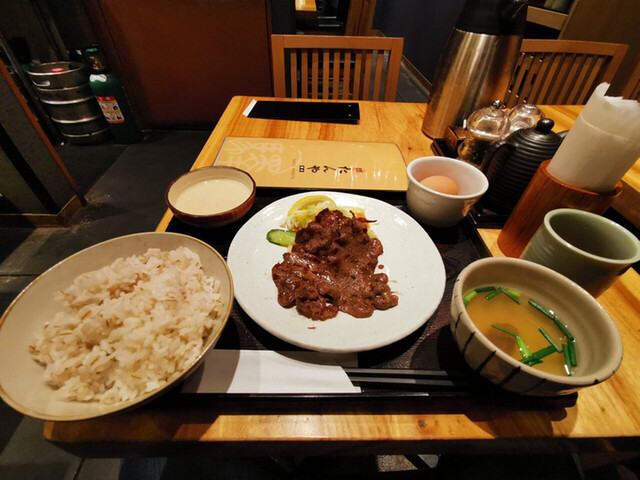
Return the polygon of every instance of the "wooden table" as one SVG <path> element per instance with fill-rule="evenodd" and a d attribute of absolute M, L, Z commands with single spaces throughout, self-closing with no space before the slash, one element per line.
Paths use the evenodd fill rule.
<path fill-rule="evenodd" d="M 130 412 L 89 421 L 62 423 L 46 422 L 44 437 L 74 454 L 90 457 L 109 456 L 166 455 L 187 452 L 192 453 L 258 455 L 297 455 L 450 452 L 524 451 L 528 452 L 591 451 L 631 451 L 640 448 L 640 322 L 640 276 L 630 269 L 599 300 L 616 322 L 623 337 L 625 356 L 618 373 L 602 384 L 582 390 L 574 407 L 538 410 L 506 406 L 469 405 L 462 410 L 435 407 L 429 402 L 411 402 L 401 405 L 367 401 L 351 402 L 341 405 L 310 401 L 295 405 L 276 401 L 261 405 L 217 401 L 180 407 L 160 401 Z M 376 102 L 360 102 L 361 120 L 359 125 L 346 125 L 249 119 L 241 115 L 251 98 L 234 97 L 192 168 L 211 164 L 225 137 L 237 136 L 395 142 L 407 160 L 431 154 L 431 141 L 419 131 L 426 105 Z M 560 129 L 567 128 L 578 111 L 576 107 L 549 107 L 544 110 L 556 121 Z M 480 234 L 494 255 L 501 255 L 495 244 L 499 230 L 481 230 Z M 160 232 L 166 229 L 171 216 L 168 212 L 157 227 Z"/>

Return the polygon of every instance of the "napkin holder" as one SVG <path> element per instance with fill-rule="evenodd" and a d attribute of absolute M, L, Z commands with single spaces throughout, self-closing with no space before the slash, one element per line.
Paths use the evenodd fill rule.
<path fill-rule="evenodd" d="M 604 193 L 598 193 L 574 187 L 560 181 L 548 173 L 547 168 L 551 160 L 546 160 L 539 167 L 524 193 L 506 222 L 497 240 L 498 246 L 505 255 L 511 257 L 519 257 L 535 232 L 542 223 L 545 215 L 550 211 L 559 208 L 572 208 L 586 211 L 601 215 L 609 208 L 615 198 L 620 195 L 623 187 L 622 182 L 618 182 L 612 191 Z"/>

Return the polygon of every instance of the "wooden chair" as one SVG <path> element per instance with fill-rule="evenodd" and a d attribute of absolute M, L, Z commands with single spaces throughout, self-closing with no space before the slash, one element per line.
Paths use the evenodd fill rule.
<path fill-rule="evenodd" d="M 402 54 L 403 38 L 373 37 L 290 35 L 272 35 L 272 50 L 274 93 L 276 97 L 337 99 L 354 100 L 374 100 L 395 101 Z"/>
<path fill-rule="evenodd" d="M 504 102 L 509 107 L 522 103 L 545 104 L 584 104 L 598 84 L 605 82 L 611 82 L 628 48 L 628 45 L 608 43 L 562 40 L 533 40 L 525 39 L 522 43 L 520 56 L 516 64 Z"/>

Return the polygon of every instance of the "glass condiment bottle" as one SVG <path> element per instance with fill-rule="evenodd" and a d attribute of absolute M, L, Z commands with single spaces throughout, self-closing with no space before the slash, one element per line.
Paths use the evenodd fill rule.
<path fill-rule="evenodd" d="M 474 165 L 479 166 L 486 150 L 495 142 L 503 138 L 504 135 L 508 133 L 510 126 L 510 121 L 507 114 L 499 100 L 496 100 L 488 107 L 480 109 L 472 113 L 469 117 L 466 123 L 466 127 L 467 131 L 465 139 L 458 148 L 458 155 L 460 159 L 468 162 Z"/>
<path fill-rule="evenodd" d="M 519 104 L 510 109 L 508 114 L 510 121 L 510 126 L 509 133 L 513 133 L 517 130 L 535 127 L 541 119 L 545 118 L 544 114 L 536 105 L 530 104 Z"/>

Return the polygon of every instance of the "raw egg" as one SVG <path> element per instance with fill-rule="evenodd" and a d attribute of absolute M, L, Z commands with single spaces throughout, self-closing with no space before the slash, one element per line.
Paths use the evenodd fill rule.
<path fill-rule="evenodd" d="M 448 177 L 439 175 L 433 175 L 435 176 L 430 176 L 423 179 L 420 184 L 428 188 L 441 193 L 452 195 L 458 195 L 458 187 L 455 181 Z"/>

